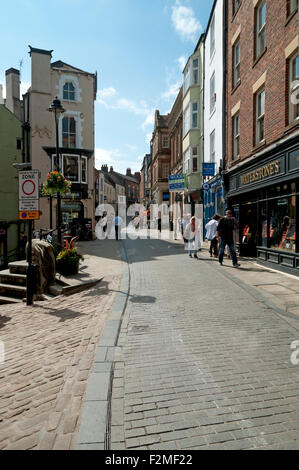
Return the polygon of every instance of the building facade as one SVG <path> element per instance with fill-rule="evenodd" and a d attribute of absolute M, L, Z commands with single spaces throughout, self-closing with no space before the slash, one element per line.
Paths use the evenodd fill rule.
<path fill-rule="evenodd" d="M 227 84 L 226 89 L 227 111 L 227 157 L 225 177 L 226 181 L 228 206 L 233 209 L 240 228 L 238 235 L 237 244 L 241 253 L 256 256 L 262 262 L 293 272 L 299 272 L 299 246 L 296 235 L 298 230 L 299 176 L 299 108 L 296 96 L 299 74 L 297 3 L 283 0 L 254 0 L 253 2 L 237 1 L 229 2 L 227 28 Z"/>
<path fill-rule="evenodd" d="M 170 175 L 179 175 L 183 174 L 183 152 L 182 148 L 183 132 L 183 89 L 182 86 L 177 96 L 171 111 L 169 115 L 168 123 L 169 127 L 170 149 L 171 153 L 170 158 Z M 178 192 L 179 193 L 173 192 L 170 193 L 170 205 L 174 204 L 179 201 L 182 201 L 182 191 Z"/>
<path fill-rule="evenodd" d="M 84 219 L 91 219 L 94 230 L 94 212 L 95 208 L 94 187 L 94 102 L 96 98 L 97 78 L 96 74 L 89 73 L 67 64 L 61 61 L 51 62 L 52 51 L 40 50 L 30 46 L 31 66 L 31 86 L 24 98 L 24 106 L 28 109 L 30 128 L 30 152 L 33 169 L 39 169 L 41 173 L 41 182 L 45 181 L 49 171 L 57 169 L 57 165 L 64 176 L 72 182 L 72 195 L 63 197 L 61 205 L 63 224 L 70 224 L 75 219 L 84 224 Z M 37 228 L 56 226 L 56 198 L 42 197 L 40 201 L 41 216 L 36 225 Z M 56 137 L 54 116 L 48 110 L 55 97 L 59 99 L 65 111 L 59 119 L 59 144 L 60 150 L 59 163 L 56 157 Z"/>
<path fill-rule="evenodd" d="M 201 202 L 202 174 L 203 150 L 203 116 L 204 94 L 204 35 L 201 35 L 193 54 L 189 58 L 183 72 L 184 76 L 183 91 L 183 140 L 182 144 L 183 158 L 183 171 L 186 176 L 187 189 L 185 196 L 185 202 L 190 202 L 193 204 Z"/>
<path fill-rule="evenodd" d="M 225 128 L 226 123 L 225 112 L 225 74 L 226 42 L 224 34 L 225 30 L 226 12 L 226 6 L 227 2 L 223 0 L 215 0 L 210 16 L 206 31 L 204 42 L 204 75 L 205 79 L 204 90 L 204 162 L 214 164 L 214 172 L 203 179 L 210 184 L 210 189 L 204 190 L 204 225 L 216 214 L 224 215 L 225 206 L 223 181 L 221 176 L 224 156 L 225 152 L 225 137 L 226 133 Z"/>
<path fill-rule="evenodd" d="M 8 262 L 20 257 L 21 245 L 22 240 L 21 233 L 26 237 L 26 223 L 18 220 L 18 212 L 19 208 L 18 199 L 18 170 L 11 165 L 22 162 L 22 123 L 19 118 L 12 113 L 4 104 L 0 104 L 0 269 L 6 267 Z"/>
<path fill-rule="evenodd" d="M 155 122 L 153 135 L 151 143 L 152 145 L 151 179 L 151 203 L 160 205 L 163 203 L 170 204 L 170 197 L 168 179 L 170 168 L 170 146 L 168 122 L 168 116 L 162 115 L 156 109 L 155 116 Z"/>

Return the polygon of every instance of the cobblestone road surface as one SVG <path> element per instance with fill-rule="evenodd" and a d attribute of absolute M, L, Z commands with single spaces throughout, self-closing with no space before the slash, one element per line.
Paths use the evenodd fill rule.
<path fill-rule="evenodd" d="M 209 261 L 191 259 L 184 253 L 181 246 L 158 240 L 125 241 L 130 267 L 130 295 L 118 343 L 121 351 L 115 364 L 112 401 L 111 432 L 111 449 L 118 449 L 278 449 L 299 449 L 299 367 L 291 364 L 291 343 L 299 338 L 299 332 L 289 324 L 257 296 L 247 292 L 225 274 L 225 269 Z"/>
<path fill-rule="evenodd" d="M 108 274 L 103 281 L 94 288 L 68 297 L 60 297 L 49 302 L 38 302 L 32 308 L 22 304 L 12 305 L 4 305 L 0 307 L 0 340 L 5 344 L 5 363 L 0 366 L 0 449 L 59 449 L 66 450 L 72 448 L 74 436 L 78 428 L 82 401 L 86 390 L 87 381 L 94 359 L 96 348 L 107 318 L 118 292 L 123 264 L 115 241 L 110 241 L 106 244 L 103 252 L 103 243 L 97 241 L 84 245 L 85 263 L 81 275 L 84 279 L 90 275 Z"/>

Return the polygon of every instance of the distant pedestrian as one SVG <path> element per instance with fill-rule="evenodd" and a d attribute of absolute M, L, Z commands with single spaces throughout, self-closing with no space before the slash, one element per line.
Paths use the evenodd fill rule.
<path fill-rule="evenodd" d="M 190 258 L 192 258 L 192 253 L 196 259 L 198 258 L 197 253 L 197 252 L 200 248 L 199 234 L 198 227 L 196 220 L 194 216 L 190 218 L 190 223 L 188 223 L 184 231 L 184 237 L 185 243 L 187 246 L 188 253 Z"/>
<path fill-rule="evenodd" d="M 216 259 L 218 256 L 218 248 L 217 229 L 218 225 L 221 218 L 221 216 L 217 214 L 213 216 L 212 220 L 207 223 L 205 227 L 206 231 L 206 237 L 210 242 L 210 246 L 209 250 L 210 254 L 210 257 L 213 257 L 213 252 Z"/>
<path fill-rule="evenodd" d="M 119 240 L 119 233 L 121 230 L 121 229 L 123 222 L 122 218 L 120 216 L 116 215 L 116 217 L 114 219 L 115 230 L 115 234 L 116 240 Z"/>
<path fill-rule="evenodd" d="M 220 220 L 217 229 L 217 237 L 220 241 L 219 260 L 219 264 L 222 265 L 223 263 L 223 258 L 226 245 L 228 245 L 232 261 L 235 268 L 237 268 L 241 265 L 238 263 L 237 256 L 235 251 L 234 242 L 234 231 L 236 227 L 236 223 L 233 217 L 232 210 L 226 210 L 226 216 Z"/>

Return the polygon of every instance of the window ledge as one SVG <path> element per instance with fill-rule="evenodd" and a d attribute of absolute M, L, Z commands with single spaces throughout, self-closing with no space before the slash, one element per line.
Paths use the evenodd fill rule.
<path fill-rule="evenodd" d="M 233 156 L 230 162 L 231 166 L 235 165 L 237 163 L 241 160 L 241 158 L 239 155 L 237 158 L 233 158 Z"/>
<path fill-rule="evenodd" d="M 231 92 L 231 95 L 233 95 L 237 89 L 238 89 L 241 84 L 241 78 L 238 82 L 233 88 Z"/>
<path fill-rule="evenodd" d="M 284 134 L 286 134 L 293 130 L 293 129 L 297 129 L 299 126 L 299 119 L 296 120 L 287 125 L 285 128 Z"/>
<path fill-rule="evenodd" d="M 254 147 L 253 146 L 252 153 L 254 153 L 258 150 L 259 150 L 264 147 L 266 146 L 266 141 L 265 139 L 262 141 Z"/>
<path fill-rule="evenodd" d="M 286 27 L 289 24 L 292 19 L 298 12 L 298 8 L 296 8 L 287 18 L 285 25 Z"/>
<path fill-rule="evenodd" d="M 265 47 L 264 51 L 255 59 L 253 64 L 252 68 L 254 68 L 260 60 L 266 53 L 267 51 L 267 47 Z"/>

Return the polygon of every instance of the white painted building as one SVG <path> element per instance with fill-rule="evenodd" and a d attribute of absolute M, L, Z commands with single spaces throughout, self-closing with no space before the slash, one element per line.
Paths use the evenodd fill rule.
<path fill-rule="evenodd" d="M 225 116 L 224 112 L 225 96 L 224 67 L 226 50 L 224 40 L 224 23 L 226 3 L 224 0 L 215 0 L 213 6 L 208 23 L 205 37 L 204 60 L 204 75 L 205 79 L 204 92 L 204 163 L 215 163 L 215 172 L 214 177 L 207 177 L 210 184 L 210 191 L 205 191 L 204 198 L 204 215 L 205 223 L 212 218 L 214 214 L 219 213 L 220 215 L 224 214 L 225 207 L 223 183 L 221 175 L 222 162 L 224 158 L 225 132 Z"/>
<path fill-rule="evenodd" d="M 224 0 L 215 0 L 207 28 L 205 39 L 205 47 L 204 70 L 205 79 L 204 96 L 204 161 L 214 163 L 217 174 L 223 154 L 223 82 L 224 54 L 223 34 Z"/>

